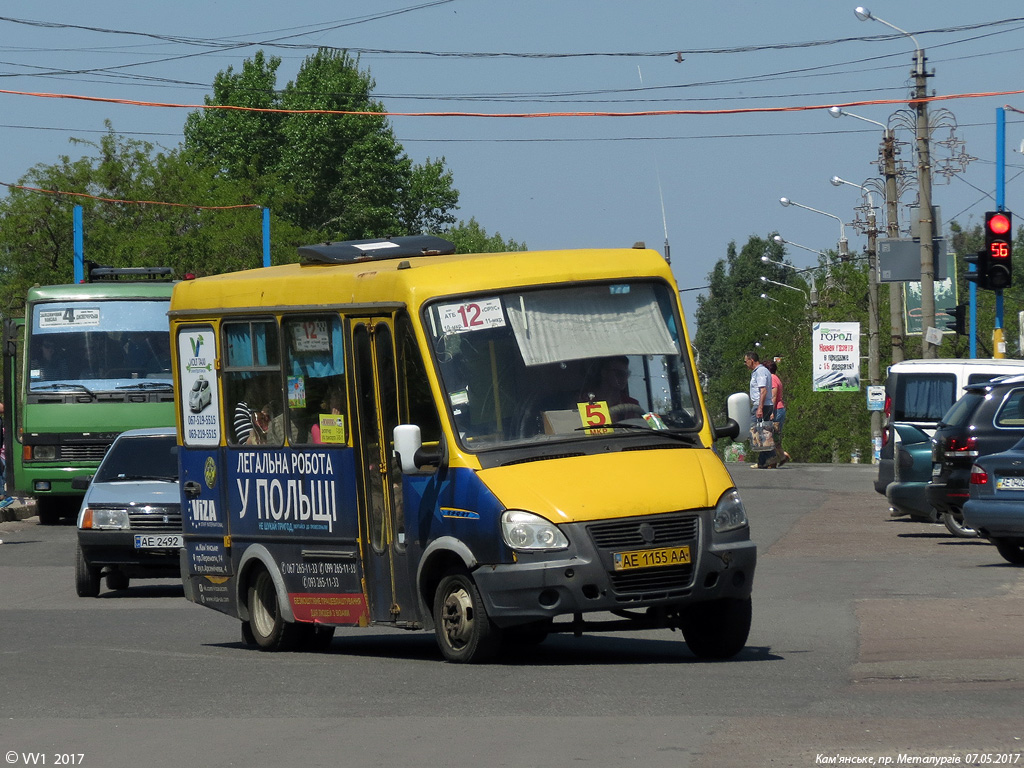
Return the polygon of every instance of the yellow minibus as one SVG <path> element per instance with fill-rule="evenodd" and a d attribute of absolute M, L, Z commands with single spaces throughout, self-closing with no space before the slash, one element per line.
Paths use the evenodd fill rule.
<path fill-rule="evenodd" d="M 245 642 L 265 650 L 325 647 L 338 626 L 381 626 L 434 631 L 445 660 L 474 663 L 543 641 L 550 633 L 680 629 L 689 651 L 701 658 L 730 658 L 742 650 L 749 635 L 756 552 L 743 503 L 712 441 L 738 433 L 735 419 L 715 429 L 703 402 L 674 278 L 664 259 L 643 247 L 461 255 L 441 237 L 417 236 L 300 247 L 298 263 L 200 278 L 175 285 L 170 312 L 178 422 L 184 540 L 180 563 L 187 599 L 239 618 Z"/>

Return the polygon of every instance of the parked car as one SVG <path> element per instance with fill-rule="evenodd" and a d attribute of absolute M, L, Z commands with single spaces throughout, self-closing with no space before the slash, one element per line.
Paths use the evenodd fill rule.
<path fill-rule="evenodd" d="M 933 474 L 927 490 L 928 501 L 943 517 L 943 522 L 954 535 L 968 537 L 978 533 L 963 523 L 963 507 L 969 496 L 971 469 L 977 458 L 1008 450 L 1024 437 L 1024 376 L 1010 376 L 992 381 L 967 386 L 963 395 L 942 419 L 932 439 Z"/>
<path fill-rule="evenodd" d="M 964 507 L 964 521 L 993 543 L 1002 557 L 1013 565 L 1024 565 L 1024 441 L 1020 441 L 1007 451 L 979 458 L 972 467 L 970 478 L 970 496 Z"/>
<path fill-rule="evenodd" d="M 944 415 L 963 392 L 965 385 L 986 381 L 1006 375 L 1024 374 L 1024 361 L 1003 359 L 929 359 L 897 362 L 889 367 L 885 386 L 884 422 L 878 474 L 875 483 L 876 491 L 887 496 L 887 486 L 895 479 L 894 454 L 897 423 L 909 424 L 931 435 Z"/>
<path fill-rule="evenodd" d="M 913 521 L 935 523 L 942 521 L 927 499 L 927 488 L 932 476 L 932 446 L 931 437 L 921 429 L 907 423 L 897 423 L 893 425 L 895 432 L 893 451 L 894 480 L 887 485 L 886 494 L 892 517 L 909 516 Z"/>
<path fill-rule="evenodd" d="M 127 589 L 132 578 L 179 578 L 179 549 L 183 546 L 178 476 L 177 440 L 174 428 L 150 428 L 127 431 L 118 436 L 109 449 L 93 477 L 81 479 L 88 483 L 78 517 L 77 530 L 75 580 L 77 595 L 92 598 L 99 594 L 103 576 L 109 590 Z"/>

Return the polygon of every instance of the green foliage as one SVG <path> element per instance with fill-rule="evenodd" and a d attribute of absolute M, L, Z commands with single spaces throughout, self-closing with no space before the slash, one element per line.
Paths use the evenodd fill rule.
<path fill-rule="evenodd" d="M 442 158 L 414 164 L 397 141 L 387 119 L 377 114 L 315 114 L 205 110 L 191 114 L 185 125 L 185 147 L 189 157 L 231 179 L 261 179 L 267 184 L 268 204 L 301 229 L 323 233 L 322 239 L 342 240 L 444 231 L 455 222 L 458 194 Z M 383 113 L 384 106 L 370 97 L 375 81 L 346 53 L 322 49 L 304 61 L 295 79 L 279 92 L 276 88 L 276 72 L 281 60 L 258 53 L 236 74 L 230 67 L 215 78 L 213 96 L 207 98 L 207 104 L 253 106 L 270 109 Z"/>
<path fill-rule="evenodd" d="M 468 223 L 460 221 L 457 226 L 444 233 L 443 237 L 455 243 L 457 253 L 498 253 L 527 250 L 526 245 L 510 239 L 505 241 L 498 232 L 488 237 L 486 232 L 478 223 L 474 217 Z"/>

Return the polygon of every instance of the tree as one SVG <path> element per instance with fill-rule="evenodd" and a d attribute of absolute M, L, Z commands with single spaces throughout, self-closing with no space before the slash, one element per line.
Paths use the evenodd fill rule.
<path fill-rule="evenodd" d="M 179 151 L 155 153 L 151 144 L 119 136 L 108 123 L 108 132 L 97 143 L 77 142 L 93 149 L 96 156 L 85 156 L 73 161 L 64 155 L 53 165 L 36 165 L 18 181 L 21 185 L 40 189 L 86 193 L 89 197 L 48 194 L 15 188 L 0 203 L 0 307 L 7 316 L 21 308 L 28 287 L 35 283 L 50 284 L 70 283 L 74 275 L 73 206 L 82 205 L 85 259 L 110 266 L 170 266 L 179 277 L 189 271 L 200 276 L 262 265 L 262 212 L 257 208 L 205 210 L 185 206 L 226 206 L 253 203 L 254 185 L 221 177 L 210 169 L 190 163 Z M 312 237 L 285 221 L 272 216 L 273 262 L 295 261 L 296 247 Z M 146 205 L 106 202 L 97 198 L 133 201 L 167 201 L 187 204 L 182 206 Z"/>
<path fill-rule="evenodd" d="M 281 91 L 276 91 L 276 72 L 281 59 L 266 59 L 261 51 L 236 74 L 231 68 L 217 75 L 209 105 L 241 105 L 293 111 L 286 113 L 239 112 L 207 110 L 190 115 L 185 126 L 185 150 L 198 161 L 236 179 L 273 178 L 272 205 L 299 228 L 322 233 L 324 239 L 350 239 L 444 231 L 455 222 L 453 213 L 459 198 L 442 158 L 415 165 L 395 138 L 388 120 L 380 114 L 301 114 L 296 110 L 313 110 L 382 113 L 385 107 L 370 97 L 375 84 L 368 71 L 360 71 L 358 61 L 346 53 L 322 49 L 304 61 L 295 79 Z M 252 159 L 253 148 L 246 149 L 246 141 L 255 136 L 251 144 L 262 154 L 258 161 Z"/>
<path fill-rule="evenodd" d="M 455 243 L 457 253 L 498 253 L 527 250 L 526 245 L 510 239 L 506 242 L 499 233 L 489 236 L 473 217 L 468 223 L 460 221 L 458 225 L 442 235 L 447 239 Z"/>

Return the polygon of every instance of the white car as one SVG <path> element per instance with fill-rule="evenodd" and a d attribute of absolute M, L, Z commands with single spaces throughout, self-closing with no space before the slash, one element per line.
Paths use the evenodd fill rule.
<path fill-rule="evenodd" d="M 201 376 L 194 383 L 189 393 L 189 407 L 192 413 L 199 413 L 212 402 L 212 393 L 210 387 L 210 382 Z"/>

